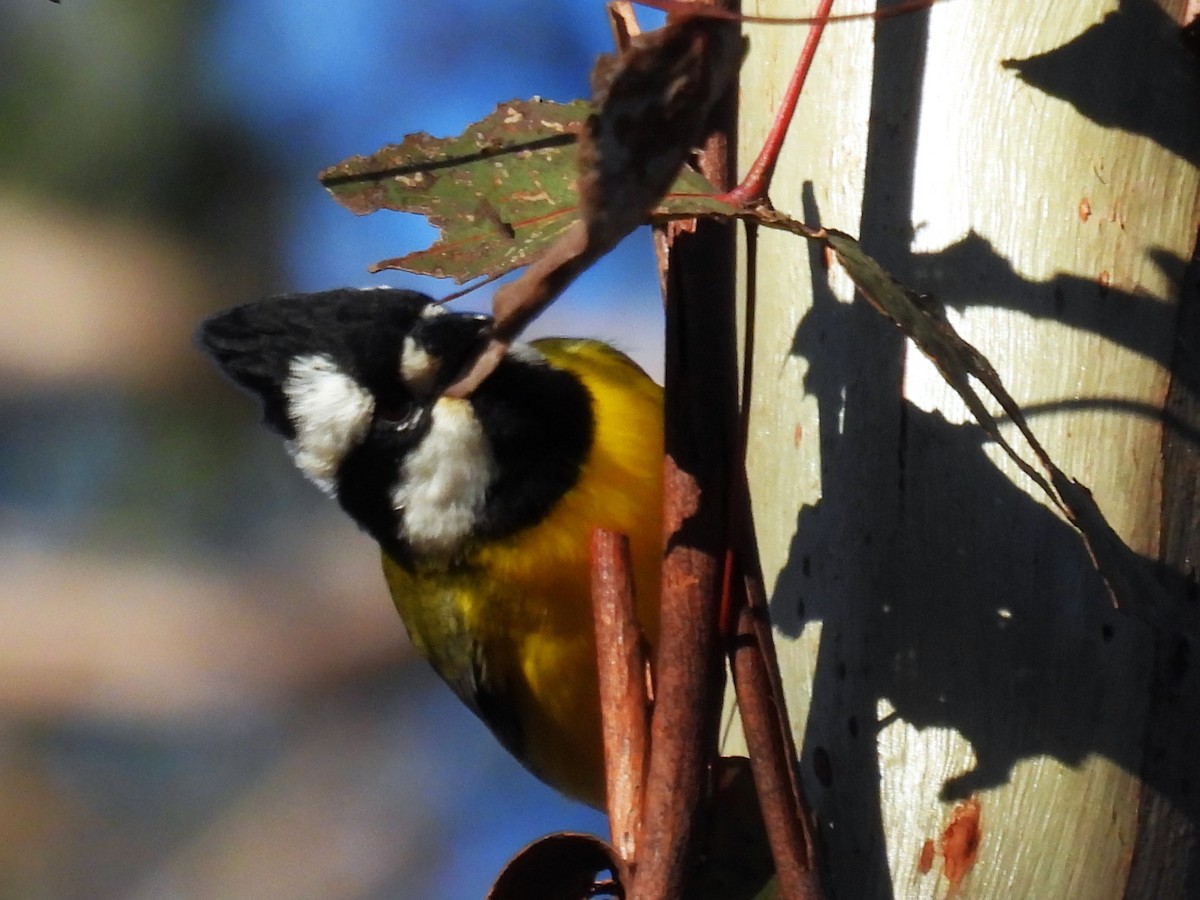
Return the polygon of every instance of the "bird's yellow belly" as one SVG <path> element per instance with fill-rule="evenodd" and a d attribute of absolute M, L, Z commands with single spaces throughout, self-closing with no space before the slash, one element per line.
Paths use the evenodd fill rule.
<path fill-rule="evenodd" d="M 518 572 L 492 554 L 492 566 L 413 573 L 385 557 L 384 566 L 393 598 L 415 645 L 456 692 L 535 775 L 566 794 L 598 807 L 604 803 L 603 759 L 593 618 L 585 562 L 555 576 L 547 570 Z M 640 614 L 644 627 L 654 634 L 657 603 L 656 568 L 646 567 Z"/>
<path fill-rule="evenodd" d="M 577 372 L 592 394 L 594 421 L 592 448 L 577 480 L 540 521 L 509 536 L 476 543 L 454 565 L 419 559 L 413 572 L 385 557 L 384 566 L 392 596 L 413 640 L 443 678 L 532 772 L 564 793 L 599 807 L 605 803 L 594 620 L 590 595 L 590 535 L 600 525 L 629 536 L 639 621 L 651 645 L 656 642 L 663 540 L 661 516 L 662 402 L 660 389 L 630 363 L 599 344 L 551 340 L 536 345 L 553 364 Z"/>

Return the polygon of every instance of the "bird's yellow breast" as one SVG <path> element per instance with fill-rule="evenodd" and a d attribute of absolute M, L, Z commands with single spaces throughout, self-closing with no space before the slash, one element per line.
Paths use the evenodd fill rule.
<path fill-rule="evenodd" d="M 534 344 L 551 365 L 577 374 L 592 396 L 594 424 L 592 445 L 575 484 L 538 523 L 505 538 L 475 545 L 463 561 L 452 564 L 428 561 L 406 568 L 385 557 L 384 566 L 391 594 L 417 648 L 535 774 L 567 794 L 600 807 L 604 799 L 593 616 L 590 598 L 589 540 L 593 527 L 604 526 L 630 536 L 640 620 L 652 642 L 656 636 L 662 535 L 661 514 L 662 390 L 623 355 L 597 342 L 554 339 Z"/>

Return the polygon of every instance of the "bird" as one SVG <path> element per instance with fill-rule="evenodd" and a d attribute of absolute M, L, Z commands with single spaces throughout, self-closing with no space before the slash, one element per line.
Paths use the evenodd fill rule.
<path fill-rule="evenodd" d="M 384 580 L 414 646 L 508 751 L 536 776 L 568 796 L 602 809 L 605 797 L 595 636 L 590 595 L 589 535 L 599 525 L 629 537 L 638 620 L 650 646 L 656 641 L 663 531 L 661 512 L 663 429 L 663 390 L 633 360 L 609 344 L 587 338 L 548 338 L 511 345 L 496 368 L 467 398 L 443 393 L 490 338 L 494 322 L 489 316 L 452 311 L 417 291 L 371 287 L 277 296 L 214 313 L 199 326 L 196 342 L 225 375 L 260 401 L 264 425 L 282 437 L 295 466 L 345 511 L 380 546 Z"/>

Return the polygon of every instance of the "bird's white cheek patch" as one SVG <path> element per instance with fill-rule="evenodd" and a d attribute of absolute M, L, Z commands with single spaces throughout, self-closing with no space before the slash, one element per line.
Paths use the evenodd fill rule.
<path fill-rule="evenodd" d="M 292 359 L 288 377 L 282 387 L 287 403 L 289 417 L 296 430 L 296 437 L 287 444 L 296 465 L 325 492 L 332 495 L 335 491 L 335 477 L 346 454 L 364 438 L 370 426 L 374 407 L 373 396 L 353 378 L 344 372 L 327 355 L 306 355 Z"/>
<path fill-rule="evenodd" d="M 393 493 L 393 506 L 401 514 L 402 536 L 417 553 L 443 555 L 455 553 L 473 532 L 484 506 L 488 489 L 495 477 L 496 466 L 488 440 L 468 401 L 443 397 L 433 406 L 429 429 L 419 445 L 410 452 L 403 463 L 400 481 Z"/>

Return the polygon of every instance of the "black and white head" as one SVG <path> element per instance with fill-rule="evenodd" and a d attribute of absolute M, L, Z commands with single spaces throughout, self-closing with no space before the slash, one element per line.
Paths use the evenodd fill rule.
<path fill-rule="evenodd" d="M 517 346 L 467 401 L 440 396 L 489 338 L 490 317 L 449 312 L 419 293 L 392 289 L 348 290 L 281 296 L 220 312 L 202 323 L 197 341 L 227 375 L 262 400 L 265 424 L 284 438 L 295 465 L 402 562 L 425 556 L 456 557 L 474 540 L 503 536 L 535 522 L 576 480 L 593 436 L 589 393 L 572 374 L 552 367 L 530 346 Z"/>

